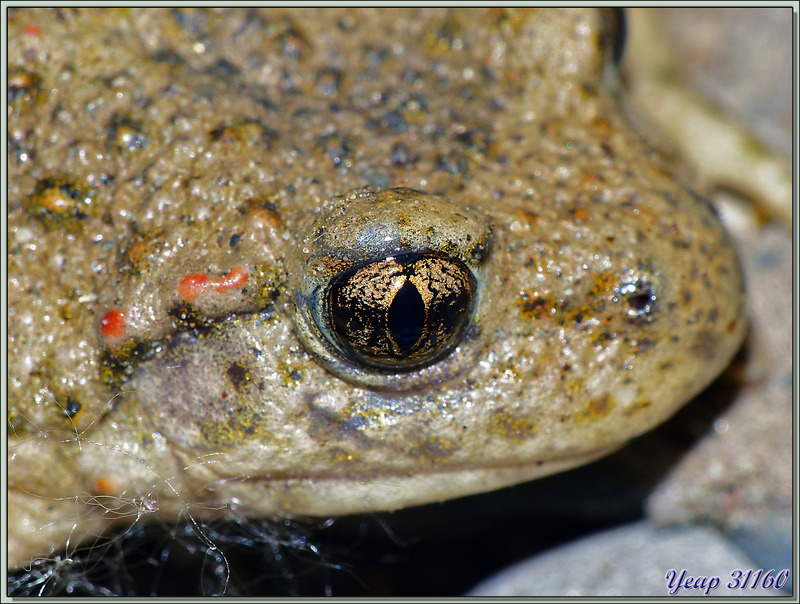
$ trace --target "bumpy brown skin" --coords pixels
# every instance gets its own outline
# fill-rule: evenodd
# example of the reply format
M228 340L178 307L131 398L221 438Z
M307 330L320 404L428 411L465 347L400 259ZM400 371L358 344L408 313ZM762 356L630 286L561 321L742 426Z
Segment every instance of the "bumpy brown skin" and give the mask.
M180 514L338 514L396 508L495 488L589 461L660 422L713 379L733 355L744 333L742 283L735 255L712 209L687 186L674 158L666 158L629 127L616 99L600 85L608 52L601 49L608 19L594 10L532 11L481 10L201 11L197 10L85 11L15 10L9 24L9 328L9 565L23 564L144 514L173 519ZM380 379L320 365L297 336L291 274L302 251L307 220L335 196L360 187L407 187L475 208L487 218L493 236L486 272L476 282L482 299L472 335L437 366Z

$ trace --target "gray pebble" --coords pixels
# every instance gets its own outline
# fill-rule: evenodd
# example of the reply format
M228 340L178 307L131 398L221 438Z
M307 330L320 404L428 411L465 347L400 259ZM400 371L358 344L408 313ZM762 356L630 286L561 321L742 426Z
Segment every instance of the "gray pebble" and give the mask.
M783 591L761 587L770 569L764 569L757 589L751 589L758 568L732 544L712 529L698 526L666 528L656 528L645 520L588 537L526 560L488 579L471 590L469 596L670 596L670 578L674 590L679 582L684 586L690 578L700 586L689 588L683 587L672 593L683 596L725 596L788 595ZM732 575L737 569L746 574L749 569L754 571L746 589L729 589L725 586L733 581ZM713 578L718 578L718 587L711 589ZM782 569L774 569L773 582Z

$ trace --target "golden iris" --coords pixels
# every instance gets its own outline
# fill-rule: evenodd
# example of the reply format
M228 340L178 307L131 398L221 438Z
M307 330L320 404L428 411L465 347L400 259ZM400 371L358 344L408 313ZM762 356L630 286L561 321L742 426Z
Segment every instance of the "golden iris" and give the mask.
M398 253L354 267L331 278L327 294L327 315L340 348L350 357L377 368L392 369L409 369L432 363L450 352L459 342L471 316L476 284L475 278L463 262L441 253L428 251L411 251Z

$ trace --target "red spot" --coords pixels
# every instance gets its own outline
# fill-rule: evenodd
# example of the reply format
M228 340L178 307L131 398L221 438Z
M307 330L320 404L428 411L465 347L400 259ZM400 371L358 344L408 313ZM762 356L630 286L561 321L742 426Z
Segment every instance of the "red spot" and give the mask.
M95 478L95 490L102 494L109 495L114 494L117 489L115 484L113 480L107 477L102 476Z
M212 285L218 293L223 293L229 289L243 287L249 278L249 275L247 271L241 267L236 267L230 271L224 276L213 281Z
M246 283L249 278L249 274L244 268L236 267L221 277L212 280L206 275L202 273L193 273L188 275L181 280L178 286L178 292L184 301L190 301L194 299L201 293L209 287L213 288L217 293L224 293L230 289L242 287Z
M119 340L124 336L125 326L124 320L125 318L125 313L117 308L108 312L101 318L100 325L103 336L111 340Z
M41 28L37 26L33 25L27 25L24 29L25 34L32 37L39 37L41 33Z
M190 301L197 297L209 284L209 279L205 274L199 273L192 273L183 278L178 285L178 292L183 300Z

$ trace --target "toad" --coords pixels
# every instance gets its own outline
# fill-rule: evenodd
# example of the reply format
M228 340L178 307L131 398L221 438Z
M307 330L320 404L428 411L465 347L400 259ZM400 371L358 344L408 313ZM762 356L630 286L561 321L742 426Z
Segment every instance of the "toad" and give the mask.
M8 388L9 566L17 566L95 537L112 526L145 518L330 515L393 509L499 488L593 461L663 421L726 368L746 329L741 273L730 239L678 156L635 128L616 84L621 25L617 12L593 10L165 10L57 10L16 10L9 22L9 379Z

